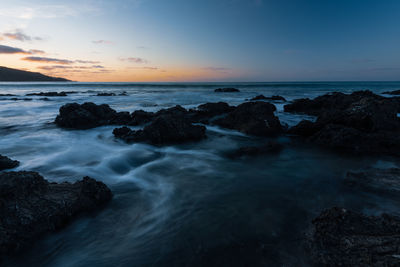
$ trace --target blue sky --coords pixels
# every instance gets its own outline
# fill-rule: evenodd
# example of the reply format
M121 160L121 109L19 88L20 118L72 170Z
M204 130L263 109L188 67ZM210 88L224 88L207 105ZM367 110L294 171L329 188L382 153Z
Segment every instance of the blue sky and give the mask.
M83 81L297 81L400 80L400 1L340 0L333 1L267 0L127 0L113 1L89 0L51 1L47 0L29 1L1 1L0 18L0 65L36 71Z

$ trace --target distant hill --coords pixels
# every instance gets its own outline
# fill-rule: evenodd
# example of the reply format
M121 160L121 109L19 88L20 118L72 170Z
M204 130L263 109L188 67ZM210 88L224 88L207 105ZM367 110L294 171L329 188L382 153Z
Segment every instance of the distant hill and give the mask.
M25 82L42 81L63 82L70 81L68 80L63 78L59 78L47 76L37 72L32 72L9 68L0 66L0 82L4 81L11 82Z

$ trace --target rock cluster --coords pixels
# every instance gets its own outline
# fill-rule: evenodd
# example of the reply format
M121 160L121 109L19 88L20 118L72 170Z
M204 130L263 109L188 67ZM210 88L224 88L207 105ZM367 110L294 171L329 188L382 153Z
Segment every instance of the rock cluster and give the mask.
M0 156L0 171L7 169L11 169L17 167L19 165L19 161L13 160L5 156L1 155Z
M263 95L259 95L249 100L254 101L262 100L273 101L285 101L287 100L283 97L278 95L274 95L270 97L266 97Z
M240 90L235 88L218 88L213 91L215 92L240 92Z

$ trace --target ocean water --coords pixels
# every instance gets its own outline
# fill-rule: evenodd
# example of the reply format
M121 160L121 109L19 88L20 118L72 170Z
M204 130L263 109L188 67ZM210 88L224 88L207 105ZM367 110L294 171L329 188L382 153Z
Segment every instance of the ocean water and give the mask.
M62 104L73 102L81 103L90 101L99 104L106 103L118 111L133 111L139 109L154 111L176 105L191 108L207 102L224 101L232 105L237 105L259 94L284 96L288 101L298 98L313 97L334 91L349 93L358 90L371 90L377 93L400 89L400 82L350 82L332 83L319 83L155 83L0 83L0 94L15 94L17 99L28 98L32 100L15 100L8 96L0 97L0 153L22 162L16 170L38 171L47 179L54 182L73 181L89 176L102 181L110 187L114 195L110 204L101 212L78 218L67 227L38 241L31 250L7 262L5 266L259 266L292 266L307 265L307 258L302 247L311 226L311 220L327 207L340 206L371 214L386 212L400 215L399 199L388 195L363 191L359 188L350 188L343 182L346 172L372 167L387 168L400 166L398 159L387 157L364 156L360 157L332 152L297 142L286 136L270 139L284 144L281 153L233 160L226 158L226 153L245 145L260 144L264 140L217 127L207 126L207 139L201 142L159 147L143 144L126 144L114 139L112 133L113 125L87 130L68 130L57 128L53 122ZM283 113L284 102L275 102L279 119L290 126L309 116ZM75 91L66 97L48 97L49 101L42 100L41 96L25 96L28 92ZM213 93L217 87L237 87L241 93ZM127 93L127 96L100 97L95 95L100 92Z

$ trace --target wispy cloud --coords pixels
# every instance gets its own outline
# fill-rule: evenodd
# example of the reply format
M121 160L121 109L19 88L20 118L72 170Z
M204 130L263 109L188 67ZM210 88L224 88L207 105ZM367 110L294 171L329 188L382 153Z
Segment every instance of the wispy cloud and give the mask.
M24 50L20 48L7 46L4 45L0 45L0 54L32 54L31 52L27 51Z
M29 57L25 57L21 59L23 60L32 62L45 63L63 64L73 64L74 62L74 61L63 59L52 58L42 57L37 57L31 56Z
M76 63L89 64L96 64L101 63L99 61L95 61L83 60L75 60Z
M141 64L147 63L149 62L145 59L138 57L129 57L127 58L119 58L120 61L128 62L132 63L136 63Z
M90 6L81 5L78 7L74 8L70 6L64 5L37 5L33 6L15 6L11 8L0 8L0 16L19 19L28 20L38 18L45 18L47 19L52 18L69 17L76 16L82 13L89 12L93 13L97 11L96 7Z
M107 45L113 44L113 42L108 40L94 40L96 41L92 41L92 43L97 44L109 44Z
M219 67L206 67L202 68L203 70L212 71L226 71L231 70L231 68Z
M135 48L143 50L147 50L151 48L144 46L138 46Z
M43 39L41 37L31 36L28 35L24 33L20 30L16 30L15 32L9 32L3 33L1 37L0 38L4 39L8 39L22 41L22 42L27 41L34 41L32 40L39 41Z
M43 55L46 53L42 50L33 49L29 50L29 53L32 54L39 54Z

